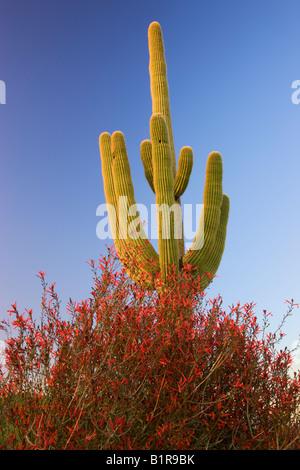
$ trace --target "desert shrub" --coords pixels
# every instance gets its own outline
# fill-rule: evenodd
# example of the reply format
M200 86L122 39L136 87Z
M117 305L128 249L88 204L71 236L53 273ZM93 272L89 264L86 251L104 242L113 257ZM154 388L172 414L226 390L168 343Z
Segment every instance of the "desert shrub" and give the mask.
M201 290L201 279L192 279L188 268L180 276L170 275L170 289L151 292L132 283L120 266L113 249L107 255L100 258L98 266L92 261L93 285L90 297L79 303L69 302L67 319L61 317L59 300L54 285L48 286L44 272L39 274L43 288L41 317L36 321L31 310L20 314L14 304L10 313L12 318L1 323L8 335L5 357L6 361L0 383L0 448L5 449L237 449L300 449L300 422L299 418L300 374L291 374L292 353L286 349L280 350L276 347L280 334L267 334L265 327L261 328L255 315L253 304L232 306L227 312L223 309L221 296L209 301ZM9 335L9 328L15 329L14 334Z

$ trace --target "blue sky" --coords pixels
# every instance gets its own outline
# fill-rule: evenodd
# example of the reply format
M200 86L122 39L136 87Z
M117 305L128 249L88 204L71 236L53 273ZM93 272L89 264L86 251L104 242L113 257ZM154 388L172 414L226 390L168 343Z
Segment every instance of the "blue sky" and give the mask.
M148 137L151 106L148 64L147 29L152 20L160 21L163 31L166 53L174 138L177 157L181 146L190 145L194 151L194 166L188 187L182 199L183 203L202 204L206 157L212 150L219 150L223 157L224 171L224 190L231 198L231 207L226 246L217 278L208 291L208 297L222 294L225 306L238 302L256 302L258 316L264 308L273 313L272 325L276 327L286 309L285 298L300 302L299 248L300 220L299 200L300 148L299 132L300 106L292 103L292 82L300 79L299 45L300 41L299 18L300 4L298 0L281 1L163 0L158 1L112 0L108 2L91 0L0 0L0 79L6 83L6 105L0 105L0 209L1 218L0 259L0 319L6 318L10 305L16 301L19 309L32 308L39 315L42 288L36 274L41 270L46 271L49 282L55 282L63 309L70 297L76 301L87 298L92 284L92 274L86 262L105 252L105 242L96 237L97 206L105 202L98 145L99 133L121 130L125 135L137 202L149 205L156 201L146 181L139 155L139 142ZM300 332L300 308L285 325L285 343L289 348Z

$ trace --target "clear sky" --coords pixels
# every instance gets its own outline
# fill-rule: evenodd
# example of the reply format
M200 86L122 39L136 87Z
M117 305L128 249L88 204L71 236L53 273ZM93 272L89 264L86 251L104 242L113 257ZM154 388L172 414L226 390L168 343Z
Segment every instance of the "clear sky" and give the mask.
M224 190L231 198L231 207L226 246L217 278L208 291L208 296L223 295L224 307L239 302L256 302L258 317L264 308L273 313L272 325L276 327L286 309L285 298L300 302L299 248L300 222L300 141L299 136L300 106L292 103L292 82L300 79L299 29L300 0L158 0L145 1L137 0L0 0L0 79L6 83L6 105L0 105L0 214L1 218L0 253L0 319L6 318L10 305L16 301L19 309L30 308L39 316L41 296L40 280L35 275L44 270L50 283L55 282L62 304L62 313L69 298L78 301L88 297L92 283L92 274L86 262L105 252L105 242L96 237L97 207L105 202L98 145L99 133L120 130L125 134L137 202L149 205L155 201L144 175L139 155L139 143L149 136L149 121L151 114L147 30L151 21L158 20L162 26L167 60L173 130L177 155L184 144L194 149L194 166L188 187L182 199L183 203L202 204L206 157L212 150L219 150L223 157L224 171ZM283 330L287 333L284 344L290 348L300 333L300 309L296 309Z

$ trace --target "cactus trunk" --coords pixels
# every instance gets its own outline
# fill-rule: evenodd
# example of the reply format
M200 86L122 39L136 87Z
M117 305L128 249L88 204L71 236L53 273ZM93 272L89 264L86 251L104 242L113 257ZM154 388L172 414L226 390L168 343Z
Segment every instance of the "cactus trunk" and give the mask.
M152 22L149 27L148 32L149 56L150 90L151 88L152 106L152 114L161 113L166 121L169 137L169 144L170 148L173 178L176 176L176 159L172 127L169 94L169 90L167 78L167 68L165 56L163 37L161 28L158 22ZM181 224L182 237L177 240L179 258L183 258L184 252L183 223L180 214L182 214L180 197L179 196L175 198L175 203L179 205L178 209L175 216L179 220L175 220L177 225Z

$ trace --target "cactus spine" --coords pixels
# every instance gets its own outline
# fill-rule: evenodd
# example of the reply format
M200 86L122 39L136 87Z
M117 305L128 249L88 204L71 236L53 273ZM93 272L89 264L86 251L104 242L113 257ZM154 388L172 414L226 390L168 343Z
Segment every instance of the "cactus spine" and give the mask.
M148 29L150 86L152 99L152 116L150 120L150 140L144 140L140 146L140 152L146 178L150 187L156 196L159 241L158 242L159 256L147 238L140 222L136 223L136 214L132 214L130 208L135 206L134 192L124 136L119 130L110 136L107 132L100 135L99 142L106 202L112 210L108 210L111 224L113 225L116 217L116 230L113 234L117 252L128 273L134 281L150 288L155 288L155 279L160 271L164 281L173 266L178 271L184 266L192 265L194 273L202 276L203 289L209 285L219 266L224 249L229 211L229 197L223 193L222 186L223 167L221 154L213 151L208 157L206 171L204 193L204 208L201 215L198 232L190 249L185 253L180 199L188 184L193 164L193 150L189 147L183 147L180 151L177 170L172 128L166 65L162 32L159 23L153 21ZM126 262L129 253L137 262L135 268ZM136 238L132 232L132 223L138 234Z

